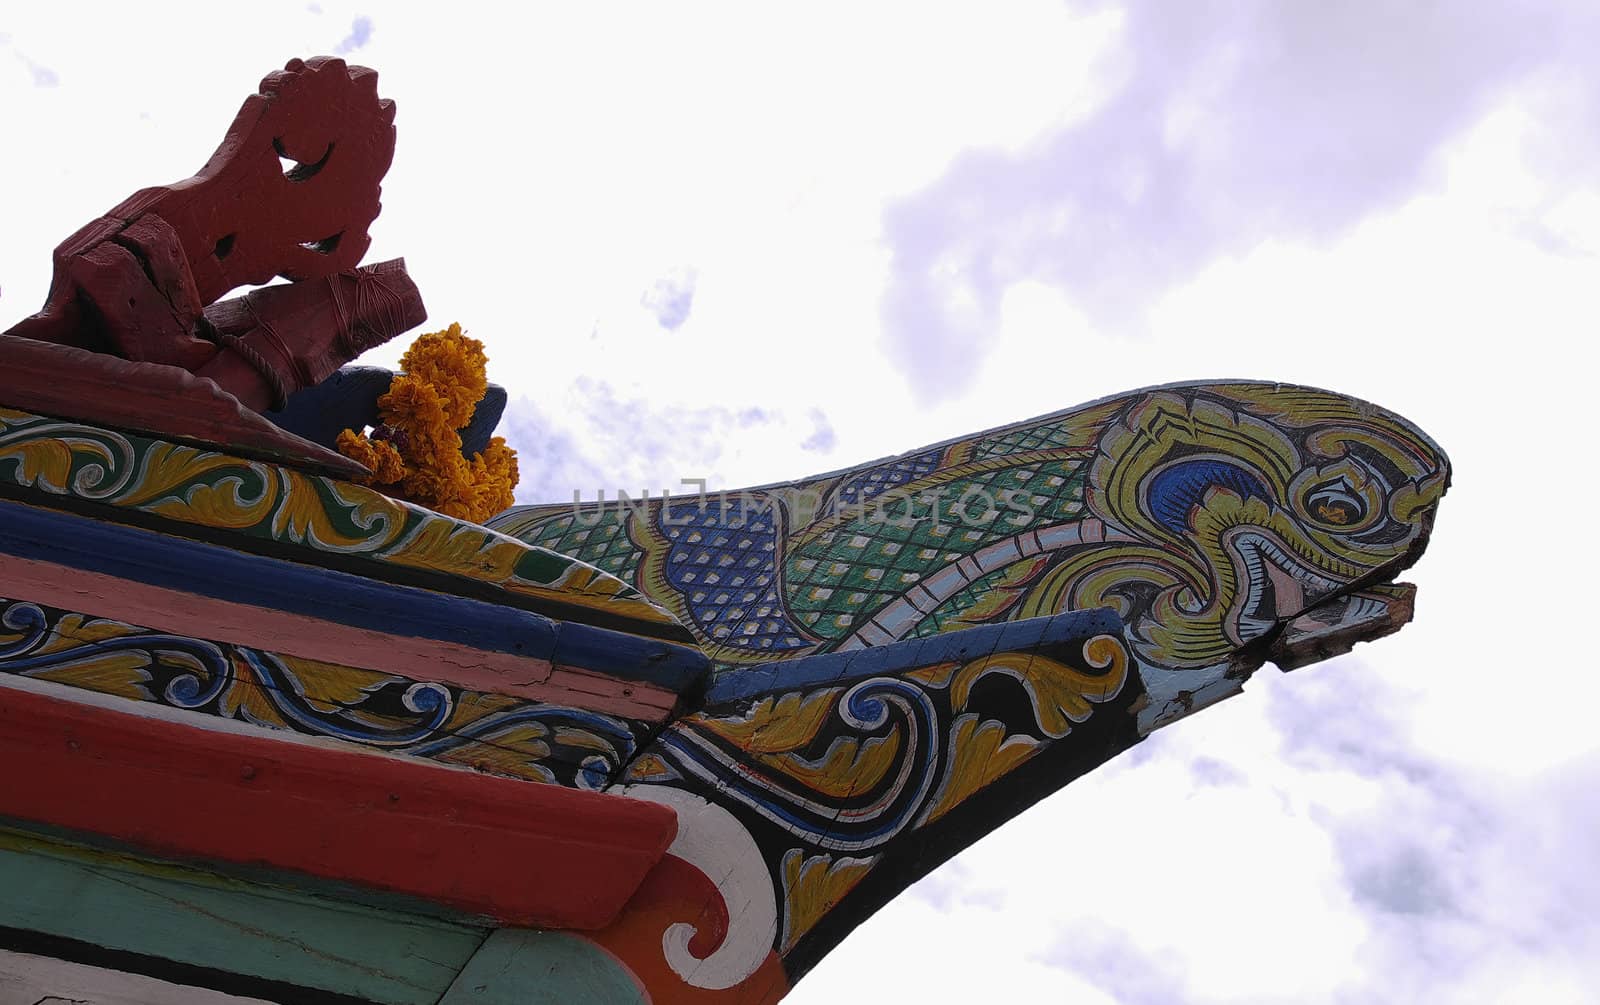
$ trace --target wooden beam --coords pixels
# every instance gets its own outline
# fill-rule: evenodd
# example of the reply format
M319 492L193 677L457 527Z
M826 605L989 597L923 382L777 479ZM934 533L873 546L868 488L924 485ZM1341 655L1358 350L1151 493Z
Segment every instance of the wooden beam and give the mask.
M97 516L102 521L158 528L167 533L204 541L224 541L231 550L256 553L529 611L548 617L692 647L693 637L673 616L612 574L555 551L518 542L486 528L389 497L367 487L281 468L271 469L233 454L207 451L107 428L62 421L0 407L0 497Z
M182 634L494 693L577 706L650 721L666 719L681 692L706 674L706 659L694 648L546 618L531 612L261 556L163 534L19 504L0 502L0 581L11 583L9 596Z
M627 798L509 779L322 742L314 744L205 728L11 687L0 688L0 762L18 766L0 789L0 817L97 836L157 856L264 869L413 898L450 910L511 925L596 930L612 921L676 835L676 814L667 808ZM147 706L127 703L135 713Z

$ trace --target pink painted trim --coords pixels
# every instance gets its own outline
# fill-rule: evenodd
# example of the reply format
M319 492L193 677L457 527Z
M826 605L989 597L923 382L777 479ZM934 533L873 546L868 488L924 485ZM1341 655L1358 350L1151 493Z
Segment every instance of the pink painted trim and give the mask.
M164 631L358 668L393 673L415 680L452 684L473 690L565 704L577 703L592 710L651 721L665 720L678 699L677 693L655 685L621 681L573 667L553 666L548 660L482 650L455 643L384 633L141 583L36 560L0 555L0 581L13 583L12 597Z

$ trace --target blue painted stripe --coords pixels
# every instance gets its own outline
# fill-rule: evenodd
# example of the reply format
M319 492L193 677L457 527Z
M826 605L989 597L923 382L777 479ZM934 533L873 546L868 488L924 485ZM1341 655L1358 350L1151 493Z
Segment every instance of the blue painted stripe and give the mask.
M531 612L423 589L380 582L343 572L266 557L123 525L7 502L0 502L0 553L261 608L266 608L382 633L458 644L486 651L523 656L683 692L709 672L707 658L698 649L573 622L559 622Z
M563 622L559 625L551 662L555 665L600 669L619 677L659 684L680 693L704 681L711 673L707 655L697 647L646 639L611 630L570 622ZM609 668L621 661L628 670Z
M707 705L829 684L842 684L878 675L887 675L945 662L963 662L1002 652L1032 651L1104 634L1120 636L1124 625L1111 608L1098 608L978 627L857 650L809 656L767 664L753 670L726 672L720 675L707 693Z

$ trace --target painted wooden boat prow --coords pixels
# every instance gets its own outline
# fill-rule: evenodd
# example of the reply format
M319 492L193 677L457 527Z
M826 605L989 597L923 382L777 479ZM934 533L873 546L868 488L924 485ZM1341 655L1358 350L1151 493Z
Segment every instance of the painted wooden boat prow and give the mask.
M428 478L379 477L406 439L378 404L423 377L338 369L361 351L421 323L421 298L401 263L360 264L394 144L394 113L370 70L323 58L292 61L247 99L217 154L187 183L141 191L61 244L47 305L0 337L0 749L15 765L0 793L0 991L108 1002L524 1003L533 1002L775 1003L852 929L921 876L1013 816L1166 725L1235 693L1267 661L1288 670L1397 630L1411 618L1415 588L1395 580L1426 548L1451 469L1439 446L1398 414L1330 391L1248 380L1147 388L841 471L689 501L513 507L480 524L426 494ZM452 449L433 458L480 474L499 404L471 352L477 382L432 387ZM277 276L293 280L224 301L231 289Z

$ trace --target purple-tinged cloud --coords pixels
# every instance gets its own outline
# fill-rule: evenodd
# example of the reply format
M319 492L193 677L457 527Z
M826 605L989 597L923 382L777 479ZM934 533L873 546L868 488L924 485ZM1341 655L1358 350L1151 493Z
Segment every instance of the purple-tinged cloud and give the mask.
M658 280L642 296L641 303L656 319L660 326L669 331L676 331L687 321L693 306L697 276L693 270L683 270Z
M810 409L809 415L814 425L814 431L800 444L801 449L810 452L827 452L833 450L837 444L837 434L824 413L819 409Z
M524 398L510 402L498 432L518 451L521 480L515 494L519 503L572 502L575 491L583 501L593 501L602 490L609 494L622 491L636 497L640 491L684 493L682 479L712 479L733 432L779 422L782 416L759 408L731 409L719 406L692 408L675 407L625 395L605 381L581 378L574 382L567 404L584 416L581 425L556 421L551 404Z
M1132 934L1115 928L1103 926L1092 928L1077 928L1060 933L1055 940L1037 959L1041 963L1080 976L1114 996L1121 1005L1163 1005L1191 1000L1186 990L1188 984L1182 960L1150 952Z
M367 45L373 36L374 26L373 19L365 15L359 15L354 18L350 31L344 39L338 43L335 50L338 54L343 55L355 52Z
M1319 825L1330 834L1349 901L1368 932L1365 966L1329 993L1329 1000L1463 1001L1506 1000L1533 975L1544 973L1557 985L1593 976L1593 953L1600 945L1600 924L1593 920L1592 905L1600 900L1600 879L1576 863L1593 855L1584 846L1600 818L1592 793L1600 782L1600 755L1529 785L1512 785L1489 774L1464 771L1412 743L1405 728L1407 695L1375 669L1347 657L1269 691L1267 715L1282 737L1283 769L1329 789L1332 778L1361 798L1323 802L1315 790L1304 790Z
M13 55L27 71L34 86L40 88L53 88L59 86L60 78L56 71L35 61L24 52L13 44L9 33L0 32L0 47L8 47L12 49Z
M558 429L539 405L525 397L510 401L497 431L518 454L519 482L515 490L516 502L522 504L571 500L574 490L593 492L591 487L608 483L608 474L600 469L571 433Z
M926 903L941 913L972 908L1000 909L1004 902L1004 892L993 886L983 886L961 859L957 858L924 877L907 889L909 895Z
M1244 785L1247 779L1243 772L1236 767L1225 762L1209 756L1198 756L1189 763L1190 772L1197 785L1219 787Z
M1269 236L1326 241L1375 211L1399 204L1423 185L1431 153L1473 122L1505 88L1540 70L1561 69L1589 95L1600 94L1600 64L1583 43L1600 33L1600 8L1590 3L1286 4L1257 0L1229 5L1134 3L1127 8L1120 83L1094 114L1016 153L973 150L959 157L937 183L885 211L884 225L894 262L882 305L885 348L926 402L952 396L969 384L997 326L999 301L1011 283L1035 279L1064 289L1101 325L1113 330L1135 327L1142 310L1159 292L1192 276L1218 256L1246 251Z
M42 88L52 88L58 86L60 81L57 73L51 68L29 62L28 66L33 80L34 86Z

